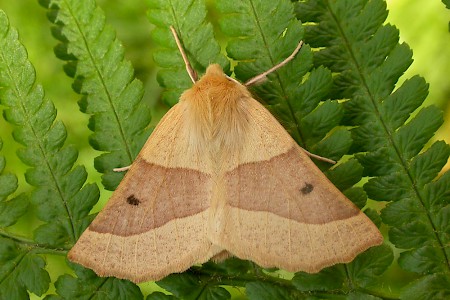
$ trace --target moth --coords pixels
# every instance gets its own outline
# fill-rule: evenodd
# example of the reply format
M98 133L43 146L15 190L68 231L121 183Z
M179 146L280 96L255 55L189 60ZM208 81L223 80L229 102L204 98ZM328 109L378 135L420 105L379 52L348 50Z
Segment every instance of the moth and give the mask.
M99 276L113 276L138 282L160 279L172 273L183 272L193 265L204 263L211 259L222 259L230 255L252 261L263 267L276 267L293 272L302 271L313 273L333 264L350 262L357 255L368 248L382 243L383 239L378 227L334 186L309 158L309 153L302 149L263 105L253 98L247 87L289 62L300 49L301 43L290 57L266 72L243 84L225 74L217 63L210 65L199 81L189 63L174 29L171 28L193 83L192 87L182 94L178 104L174 105L160 121L105 207L85 231L68 255L69 260L94 270Z

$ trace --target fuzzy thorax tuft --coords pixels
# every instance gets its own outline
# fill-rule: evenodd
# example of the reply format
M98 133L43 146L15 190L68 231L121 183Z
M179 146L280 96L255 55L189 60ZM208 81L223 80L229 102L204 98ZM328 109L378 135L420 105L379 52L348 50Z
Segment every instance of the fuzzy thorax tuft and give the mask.
M214 157L222 157L225 152L231 152L235 153L237 147L243 144L248 128L248 114L245 104L252 96L245 86L227 76L218 64L213 64L208 67L205 74L200 80L196 82L192 88L184 92L181 97L180 102L184 104L190 116L189 120L189 131L192 136L191 141L204 149L204 147L210 148Z

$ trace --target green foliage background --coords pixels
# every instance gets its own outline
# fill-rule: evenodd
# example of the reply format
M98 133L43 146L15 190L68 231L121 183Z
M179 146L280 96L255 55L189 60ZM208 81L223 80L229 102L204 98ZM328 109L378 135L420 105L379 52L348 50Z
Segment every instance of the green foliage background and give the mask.
M161 19L157 13L145 16L149 8L156 9L166 1L97 1L98 6L104 11L111 35L106 41L113 41L113 30L124 47L125 59L131 61L137 78L143 83L142 87L129 76L124 80L130 94L137 95L145 90L143 96L127 97L141 102L129 104L139 106L142 116L136 117L134 108L127 112L132 120L141 119L140 129L123 135L136 137L124 143L130 147L127 155L104 143L115 129L100 112L105 109L91 104L100 102L102 91L94 86L73 84L77 92L89 90L93 98L84 100L81 109L97 115L89 127L96 135L88 130L89 116L79 112L79 96L71 87L73 80L64 73L61 61L52 53L57 41L52 37L46 9L33 0L9 1L0 0L0 9L4 10L13 26L18 29L21 41L26 47L29 59L36 70L36 82L41 83L45 92L46 118L52 121L56 113L49 103L53 102L58 113L57 120L64 121L65 129L59 125L36 135L57 142L48 151L53 155L61 178L76 178L77 183L96 183L100 188L100 201L93 207L92 212L100 210L121 177L108 171L112 169L109 162L119 160L124 166L131 162L148 132L145 128L151 114L151 125L155 125L179 92L190 85L170 38L164 37L169 19ZM384 299L444 297L443 287L449 283L449 266L430 265L416 266L413 258L429 251L424 257L442 254L428 247L399 259L399 251L394 251L395 261L386 271L392 257L388 246L370 250L344 268L336 266L314 276L298 273L291 282L289 274L282 273L274 277L251 264L234 260L219 266L211 264L182 275L172 276L157 284L147 283L140 285L144 295L165 288L181 298L208 299L227 299L228 293L218 286L246 286L248 297L255 299L314 298ZM9 216L24 214L6 231L18 237L30 237L34 229L39 228L32 239L17 240L22 247L10 252L16 246L2 239L0 253L25 253L26 245L37 241L48 246L27 256L20 262L28 274L2 280L0 284L15 283L18 291L12 299L26 299L22 285L34 293L30 298L39 299L35 294L58 294L69 299L95 297L103 299L138 299L143 297L133 284L117 280L104 280L79 267L66 265L64 254L92 216L73 217L72 223L82 224L68 236L57 231L71 224L49 213L49 209L36 192L30 196L31 185L40 188L54 183L43 183L39 175L45 177L41 164L34 160L34 172L15 155L21 147L11 136L25 144L36 145L39 139L32 141L26 138L31 133L24 127L11 126L10 122L20 123L16 116L9 116L10 123L0 118L1 156L7 157L4 174L10 173L18 175L17 191L4 191L16 185L10 176L1 177L6 188L0 190L0 197L15 192L7 198L15 200L15 209L9 211ZM331 73L324 67L310 68L321 61L336 74L342 72L341 66L329 62L325 55L313 57L306 45L298 58L269 82L254 91L271 109L299 143L319 154L337 159L350 152L368 151L368 156L351 159L330 171L326 165L320 165L338 187L362 207L366 200L361 185L353 186L363 176L380 176L364 187L370 198L378 199L377 189L386 177L398 190L403 181L401 177L388 179L380 166L372 166L370 152L383 145L372 145L365 149L363 145L351 146L350 132L344 128L332 130L338 124L365 126L363 121L351 114L357 108L351 105L345 109L333 98L354 98L353 90L347 86L332 85ZM388 1L388 21L400 29L400 41L406 41L414 51L414 62L401 78L397 87L416 74L422 75L431 86L423 106L434 104L443 109L445 122L436 133L434 140L445 139L449 143L450 119L448 72L450 68L449 12L440 1ZM305 41L315 47L329 47L326 40L315 40L307 26L301 27L294 20L278 26L287 28L287 44L276 46L267 53L240 51L253 48L236 38L246 35L236 24L247 22L237 6L226 6L226 1L207 1L208 15L220 44L234 61L236 75L241 81L273 65L268 56L278 61L289 53L294 41L306 30ZM190 20L179 29L196 69L202 71L210 61L219 62L227 68L227 63L212 39L212 27L199 26ZM397 247L404 249L414 249L421 243L428 244L430 230L417 223L409 223L410 228L402 227L385 213L382 220L395 228L388 234L397 238ZM422 156L423 169L430 168L431 175L421 181L422 185L432 180L446 160L447 147L438 142L429 158ZM432 111L417 127L417 132L424 131L424 144L440 123L439 112ZM98 191L94 185L87 185L79 192L74 192L68 202L92 199L83 209L88 211L95 202ZM416 76L409 84L410 95L419 105L426 93L426 85ZM440 189L447 209L440 222L448 230L448 184L430 190ZM70 74L75 67L63 46L57 50L57 57L70 62L64 69ZM382 223L376 211L385 205L372 202L366 213L377 223ZM302 87L290 86L285 94L282 88L295 73L297 78L305 77ZM204 39L211 48L205 51L188 44L194 36ZM318 17L305 9L297 9L298 15L303 22ZM410 230L424 234L413 241L401 240ZM79 276L80 281L65 274L58 280L57 291L52 283L47 292L46 285L65 273ZM242 288L228 288L235 299L244 298ZM40 106L39 91L24 89L30 96L35 92L36 107ZM294 110L297 114L285 113L291 103L301 103ZM83 297L67 293L82 287L85 293ZM113 152L112 157L99 158L99 150ZM299 94L315 96L301 102L295 102ZM355 130L356 142L364 140L364 132ZM409 149L405 146L401 153L420 151L421 145ZM146 299L165 299L169 297L154 293ZM16 58L18 67L26 64L19 52ZM283 4L278 9L289 9L290 1L275 1ZM75 162L86 167L86 173L80 168L70 169ZM352 174L347 182L340 180L342 174ZM9 224L7 220L0 224L1 233ZM319 100L326 100L320 109L315 110ZM416 152L410 154L411 161L418 161ZM443 247L448 247L448 231L442 233L447 242ZM168 89L162 90L157 83L157 78ZM397 60L408 59L406 50ZM26 197L37 198L28 206ZM23 157L38 156L21 151ZM305 130L309 125L316 129L312 133ZM259 57L255 64L244 62ZM431 124L431 129L424 129L423 123ZM381 229L387 234L389 229L385 224ZM322 121L326 126L318 127L318 120ZM70 189L77 190L82 186L76 185ZM196 15L191 18L204 22ZM416 107L405 109L411 113ZM54 236L46 240L50 231ZM131 69L124 65L126 74ZM157 65L163 69L157 74ZM9 257L0 257L4 263ZM188 289L192 295L183 294ZM85 68L78 64L78 71ZM381 162L389 166L389 160ZM79 151L77 159L74 148ZM339 296L342 291L349 294Z

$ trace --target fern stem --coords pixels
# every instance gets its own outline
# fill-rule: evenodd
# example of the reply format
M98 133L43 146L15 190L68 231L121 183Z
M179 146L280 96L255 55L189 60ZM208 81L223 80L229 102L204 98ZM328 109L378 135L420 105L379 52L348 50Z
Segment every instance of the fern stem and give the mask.
M66 255L69 249L57 248L53 248L48 246L48 245L36 243L34 240L20 235L17 235L2 229L0 229L0 237L6 238L12 240L17 243L22 245L37 254L47 254Z
M349 289L352 290L354 289L354 287L351 277L349 273L348 267L347 265L343 265L345 272L346 278L347 276L347 281Z
M68 252L69 249L54 249L46 247L41 246L37 244L32 249L30 252L32 252L36 254L45 254L62 256L66 256Z
M0 236L6 238L7 238L19 243L31 245L36 244L34 240L18 235L5 231L7 230L1 229L0 230Z

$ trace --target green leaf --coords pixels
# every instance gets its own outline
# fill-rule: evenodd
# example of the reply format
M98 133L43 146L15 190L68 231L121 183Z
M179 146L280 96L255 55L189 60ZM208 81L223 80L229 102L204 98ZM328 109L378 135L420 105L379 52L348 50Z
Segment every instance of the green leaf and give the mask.
M3 174L6 162L3 156L0 156L0 299L30 299L27 290L32 291L38 295L42 295L48 288L50 280L49 276L44 269L45 263L41 258L35 255L30 255L27 250L22 248L13 240L11 235L4 228L11 226L25 213L29 203L29 199L23 194L8 200L8 196L15 192L17 188L17 177L12 174ZM0 10L0 25L5 26L8 21ZM3 144L0 138L0 151L2 148Z
M432 274L434 275L429 275L422 278L413 282L404 289L401 295L401 299L416 300L421 300L448 299L450 296L450 282L449 277L443 274Z
M231 296L229 292L223 288L218 286L213 286L206 288L204 292L197 298L195 299L204 300L214 300L231 299Z
M381 214L383 221L388 220L390 225L398 227L404 224L404 220L413 220L422 222L426 222L426 215L422 210L421 206L412 199L410 198L406 198L396 202L390 203L382 210ZM398 216L402 216L402 218L398 218Z
M0 157L0 175L1 173L0 182L0 200L2 201L5 199L17 189L17 177L12 174L3 174L6 163L5 157L1 156ZM0 150L2 149L3 145L3 143L1 139L0 140Z
M172 274L157 282L158 285L163 288L170 292L174 295L179 298L188 300L191 299L216 300L228 299L232 298L228 291L218 286L209 285L208 281L210 278L201 279L195 275L187 273L181 274Z
M382 221L381 217L377 211L373 209L369 208L367 209L365 209L364 212L371 220L377 227L381 227L382 223Z
M372 295L361 292L353 292L349 294L347 298L349 300L379 300L384 299Z
M342 266L335 266L324 269L318 273L314 274L310 274L302 272L296 273L292 281L294 286L301 291L329 291L341 289L343 287L344 281L346 278Z
M352 262L347 265L349 276L353 283L361 287L369 287L376 284L379 276L382 275L391 264L394 258L393 253L390 247L386 245L380 245L382 246L373 247L364 252L355 258Z
M431 147L424 152L414 158L411 163L410 170L411 173L415 179L416 185L420 187L430 182L435 178L446 163L448 158L450 155L450 146L443 141L439 141L434 143Z
M423 102L428 93L428 86L424 80L424 79L418 76L415 76L407 80L400 87L383 101L380 107L380 111L387 126L394 130L398 128L406 122L412 112L418 108ZM408 101L403 101L403 99L408 99Z
M63 299L94 299L98 300L129 299L144 299L139 287L129 281L119 279L110 277L102 278L97 276L93 271L71 264L72 267L75 271L78 278L74 278L73 276L67 274L60 276L55 283L56 291Z
M330 293L318 293L318 295L312 295L301 298L303 297L298 298L300 299L315 300L346 300L349 298L345 295L342 295Z
M367 201L367 195L363 188L361 187L353 187L344 191L344 195L349 199L360 209L361 209L366 205Z
M20 195L11 199L7 198L16 191L18 186L17 182L17 178L15 175L6 173L4 175L4 170L6 163L4 156L0 156L0 228L10 226L17 222L20 216L24 214L28 208L29 200L27 196L23 194ZM2 149L3 145L1 138L0 141L0 150Z
M179 299L176 297L171 295L167 295L163 293L159 292L154 292L147 296L146 300L174 300Z
M50 278L45 268L45 262L40 256L33 254L30 250L7 238L0 237L0 299L30 299L27 290L34 293L39 296L46 292L49 286Z
M311 147L312 152L320 155L327 158L335 160L339 160L344 154L349 152L350 147L352 144L351 134L347 129L340 128L333 131L326 137L318 143ZM359 168L355 170L356 174L352 175L348 174L349 177L358 176Z
M143 94L142 83L134 78L133 70L130 62L124 59L124 52L111 27L105 24L105 15L93 0L71 0L67 1L57 0L40 3L49 9L49 20L55 24L53 31L55 38L61 41L56 52L59 58L68 62L65 67L66 73L74 79L74 90L83 96L79 103L81 111L90 115L89 128L94 132L90 137L90 144L97 150L106 152L95 159L94 165L98 171L104 173L102 181L106 188L110 190L114 189L125 174L118 172L114 172L112 168L130 165L138 153L150 133L146 128L150 121L150 111L146 104L141 101Z
M333 129L335 124L339 123L342 118L343 114L342 106L335 101L326 101L321 105L314 111L309 114L301 120L301 127L306 129L304 135L305 142L312 144L316 143L323 139L328 132Z
M394 172L385 176L376 177L369 180L364 186L369 198L374 199L380 201L397 201L410 196L411 187L408 183L408 178L407 174L402 173L398 172Z
M331 87L331 71L322 67L316 69L312 69L305 81L299 88L298 92L302 97L304 101L295 101L291 103L293 111L300 117L313 111L318 105L327 95ZM341 107L335 102L331 101L327 101L318 107L315 113L319 115L315 117L305 117L305 121L310 121L311 123L307 122L303 124L310 130L313 130L320 134L327 132L332 128L322 128L330 125L328 124L335 124L341 120L343 111ZM317 137L313 134L309 134L310 137ZM320 120L324 121L322 123L316 122ZM308 52L304 55L308 56Z
M442 1L446 6L449 10L450 8L450 0L442 0Z
M361 180L363 171L362 167L356 159L352 159L344 163L340 164L334 168L327 171L326 174L328 178L332 181L335 186L341 190L345 190L348 189Z
M20 268L23 270L18 275L17 279L30 291L38 295L41 295L47 291L50 282L50 278L47 272L44 268L46 264L43 258L39 256L30 254L32 255L25 255L20 263Z
M155 52L154 57L155 62L164 69L158 72L158 81L162 87L167 88L162 97L164 102L171 106L177 103L182 92L192 86L192 82L187 73L180 53L174 39L168 27L173 26L182 42L184 51L185 51L192 66L198 72L203 73L209 64L214 63L221 65L224 71L228 74L229 66L229 62L220 52L220 46L214 37L212 25L206 19L207 14L205 1L201 0L177 0L173 1L155 0L150 0L148 16L150 22L157 26L152 33L152 38L161 48L159 51Z
M425 245L431 243L428 237L433 228L429 228L429 224L421 221L412 220L411 222L392 228L390 232L390 238L396 241L396 245L401 248L405 249L414 248L415 246L420 244ZM408 237L408 233L412 231L416 233L413 237L409 236Z
M59 296L55 295L48 295L43 299L46 300L63 300L63 298Z
M203 287L199 281L194 275L185 273L183 274L172 274L157 282L158 285L178 297L184 297L188 298L198 294L201 293Z
M430 106L431 107L424 108L408 123L397 130L393 137L393 142L397 146L397 150L401 152L404 160L409 160L418 154L427 142L434 134L434 133L440 126L443 122L442 111L436 107Z
M430 207L438 207L450 204L450 172L447 171L441 176L436 180L429 183L424 187L423 195L426 205Z
M209 262L203 265L203 270L210 270L211 272L215 272L219 273L220 272L225 273L230 275L234 275L247 274L253 267L253 263L249 261L239 259L235 257L231 257L218 263Z
M246 284L246 292L248 299L253 300L262 300L285 299L299 299L299 297L296 297L292 294L286 289L282 287L268 283L260 281L256 282L251 282Z
M434 245L426 245L422 247L417 247L413 250L402 252L399 257L398 262L401 267L406 270L423 274L435 273L440 272L444 272L448 269L442 263L446 258L443 253L442 250ZM418 239L415 233L414 238ZM421 235L421 232L417 233Z
M0 228L10 226L16 223L19 218L26 213L29 205L29 199L24 193L18 196L9 200L0 201ZM3 181L5 175L0 175L0 184L5 184ZM12 177L11 175L7 177Z

